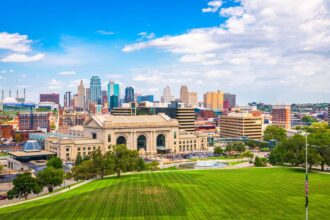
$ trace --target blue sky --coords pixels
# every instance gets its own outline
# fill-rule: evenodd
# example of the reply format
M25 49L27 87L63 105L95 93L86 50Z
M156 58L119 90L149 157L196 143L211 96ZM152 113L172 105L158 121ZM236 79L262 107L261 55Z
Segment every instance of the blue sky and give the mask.
M76 92L79 79L83 79L87 87L91 75L100 75L105 89L106 81L112 79L120 83L123 87L129 85L134 86L137 92L144 94L155 94L158 100L166 84L171 87L173 95L177 96L181 84L187 84L190 91L197 91L201 99L204 92L217 89L237 94L238 103L245 104L250 101L261 101L269 103L312 102L330 101L330 94L326 82L330 83L329 68L329 50L330 42L329 29L330 25L329 4L324 0L307 1L301 6L297 6L293 0L284 1L258 0L232 1L178 0L92 1L50 1L33 0L28 1L6 0L1 2L0 25L0 88L6 90L27 88L29 99L37 101L39 92L63 92L69 90Z

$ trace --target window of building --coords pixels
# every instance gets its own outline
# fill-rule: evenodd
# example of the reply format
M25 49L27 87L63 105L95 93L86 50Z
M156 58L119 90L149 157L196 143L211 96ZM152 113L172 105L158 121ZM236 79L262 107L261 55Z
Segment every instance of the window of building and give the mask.
M97 139L97 134L93 132L92 133L92 139Z
M94 146L93 149L94 150L97 148Z
M79 147L77 149L79 152L81 148Z
M88 150L91 150L91 147L88 147Z
M111 134L108 134L108 142L111 142Z
M175 130L174 133L174 139L176 139L177 135Z
M112 149L111 148L111 146L108 146L108 150Z
M67 153L69 151L71 150L68 148L66 148Z
M86 150L86 147L83 147L83 150Z
M66 153L66 156L69 157L69 153Z
M83 152L83 155L86 156L86 152Z

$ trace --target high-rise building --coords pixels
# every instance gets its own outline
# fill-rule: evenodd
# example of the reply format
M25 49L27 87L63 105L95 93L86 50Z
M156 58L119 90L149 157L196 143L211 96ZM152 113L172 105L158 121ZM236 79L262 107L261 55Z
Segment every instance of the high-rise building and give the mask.
M22 130L31 130L44 129L48 131L49 133L50 129L50 113L46 112L34 112L32 113L19 113L18 115L19 125L19 129Z
M53 102L59 105L59 94L55 93L50 93L52 94L40 94L40 102Z
M210 108L210 109L223 111L224 94L223 92L218 90L219 91L214 91L208 92L204 94L204 105L206 108Z
M220 133L221 137L228 138L234 138L247 137L251 139L259 139L259 141L262 137L262 117L258 117L254 116L250 113L230 113L227 115L222 115L220 118Z
M108 95L107 90L102 90L101 93L102 98L102 102L101 102L103 106L108 103Z
M78 94L74 94L72 100L72 105L75 109L79 109L78 103L79 105L79 99Z
M228 102L228 106L226 107L231 108L232 108L236 106L236 95L234 94L228 93L224 93L224 102L228 101L226 102Z
M125 101L124 99L125 103L135 102L134 101L134 91L133 87L127 87L125 90Z
M186 85L182 85L180 91L180 101L186 106L188 106L189 102L189 96L188 87Z
M108 108L112 110L114 107L118 107L119 106L119 102L120 90L119 84L118 84L111 80L108 84ZM113 103L110 102L112 101Z
M101 90L101 79L97 76L92 76L91 80L90 81L90 96L91 101L97 103L97 104L101 104L102 99Z
M275 125L282 127L286 129L290 129L291 127L291 106L289 105L273 105L272 108L272 123Z
M174 100L174 97L172 96L171 95L170 87L168 86L164 88L163 95L161 98L161 102L165 103L169 103Z
M154 96L152 95L146 95L144 96L137 96L137 101L138 103L146 101L150 102L154 102Z
M195 130L195 113L194 108L177 108L176 111L176 119L178 120L180 127L179 125L180 130L184 130L188 132L194 132Z
M189 95L188 104L190 107L194 107L198 106L198 96L197 92L189 92Z
M81 79L80 84L79 86L78 84L78 101L77 105L81 110L85 110L86 106L85 98L86 100L85 88L83 84L83 82Z
M70 107L74 104L72 102L71 91L67 91L66 93L65 91L64 98L64 107Z

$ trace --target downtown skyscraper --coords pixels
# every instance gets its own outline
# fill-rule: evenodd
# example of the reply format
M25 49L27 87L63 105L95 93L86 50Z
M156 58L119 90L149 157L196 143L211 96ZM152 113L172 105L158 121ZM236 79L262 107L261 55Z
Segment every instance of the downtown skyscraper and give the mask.
M163 95L161 98L161 102L164 103L169 103L174 100L174 97L172 96L171 95L170 87L168 86L164 88Z
M81 79L80 84L79 86L78 84L78 106L81 110L85 110L86 108L86 103L85 98L86 100L85 88L83 84L83 82Z
M125 103L135 102L134 101L134 88L132 87L126 87L125 92L125 100L124 98Z
M90 98L91 102L94 102L98 104L101 104L102 100L101 91L101 79L97 76L92 76L91 80L90 81Z
M119 102L120 90L119 84L111 80L108 84L108 107L111 111L114 108L119 106Z

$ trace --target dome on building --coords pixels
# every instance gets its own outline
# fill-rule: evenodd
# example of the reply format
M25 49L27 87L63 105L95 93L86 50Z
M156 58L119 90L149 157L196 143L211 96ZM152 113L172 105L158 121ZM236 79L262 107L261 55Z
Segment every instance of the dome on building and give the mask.
M28 100L23 103L25 104L35 104L33 101L29 100Z
M3 99L3 104L16 104L17 102L14 98L10 97L7 97Z
M37 141L35 140L28 140L24 145L23 147L23 151L28 152L41 151L41 147Z

